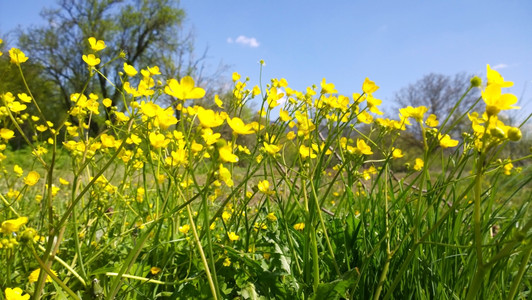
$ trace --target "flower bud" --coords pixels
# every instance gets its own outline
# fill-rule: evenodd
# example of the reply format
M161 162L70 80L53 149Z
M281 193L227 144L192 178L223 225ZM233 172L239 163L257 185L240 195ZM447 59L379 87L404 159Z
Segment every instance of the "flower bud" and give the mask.
M36 237L37 232L35 229L31 228L26 228L22 234L21 237L21 241L24 243L33 242L34 240L35 235Z
M515 142L521 140L522 136L522 133L520 129L516 127L511 127L508 131L508 139Z
M495 137L501 139L505 137L505 133L504 132L501 128L497 127L494 127L490 129L490 134Z
M474 78L471 78L470 82L472 87L480 87L482 83L482 79L480 77L476 76L472 77Z

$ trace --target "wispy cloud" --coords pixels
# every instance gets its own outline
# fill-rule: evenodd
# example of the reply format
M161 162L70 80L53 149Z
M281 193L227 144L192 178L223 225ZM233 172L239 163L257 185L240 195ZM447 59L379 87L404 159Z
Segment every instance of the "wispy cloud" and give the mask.
M227 38L227 42L230 43L234 43L253 48L256 48L260 46L260 44L255 37L247 37L243 35L241 35L236 38L237 39Z
M508 66L507 64L501 63L496 65L495 65L491 68L497 70L507 68Z

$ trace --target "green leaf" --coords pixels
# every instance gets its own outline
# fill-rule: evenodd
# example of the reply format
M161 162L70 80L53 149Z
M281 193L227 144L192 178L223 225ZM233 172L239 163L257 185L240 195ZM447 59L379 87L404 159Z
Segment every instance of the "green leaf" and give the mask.
M339 279L331 282L319 284L316 293L310 298L315 300L322 299L326 299L331 300L344 298L347 290L352 283L352 280L343 279Z

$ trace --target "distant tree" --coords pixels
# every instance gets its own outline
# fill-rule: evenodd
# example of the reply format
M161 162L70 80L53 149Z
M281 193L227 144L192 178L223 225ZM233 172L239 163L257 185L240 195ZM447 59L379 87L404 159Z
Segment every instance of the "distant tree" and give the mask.
M448 116L452 109L462 96L471 86L470 80L474 75L463 73L459 73L453 76L433 73L426 75L415 83L403 88L397 92L394 97L395 104L401 108L408 106L418 107L419 106L426 106L428 110L427 114L435 114L441 122ZM450 118L448 124L450 124L471 107L480 96L479 89L472 89L465 97ZM417 126L411 126L414 133L413 138L419 141L420 135ZM465 123L461 122L453 131L455 134L460 132L464 129Z
M82 59L82 54L88 53L89 47L87 40L90 36L105 41L108 47L97 54L103 62L108 62L122 51L126 53L125 60L115 60L101 70L103 75L95 77L89 84L87 90L98 92L105 98L110 98L114 105L119 105L120 92L105 78L109 79L119 89L122 85L120 75L124 62L139 68L158 65L164 77L180 78L187 75L193 75L199 84L205 79L196 77L203 76L202 63L205 57L205 53L198 58L194 56L193 35L184 33L182 26L185 15L184 10L178 7L178 1L166 0L59 0L57 9L46 9L40 14L48 21L46 26L32 28L19 32L19 46L30 57L43 66L47 76L58 86L65 111L71 107L70 95L83 90L89 77L88 69Z

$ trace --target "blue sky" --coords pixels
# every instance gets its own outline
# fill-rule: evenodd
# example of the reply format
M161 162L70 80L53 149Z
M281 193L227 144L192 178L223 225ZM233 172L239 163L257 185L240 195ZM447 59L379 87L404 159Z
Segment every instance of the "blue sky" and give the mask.
M264 58L263 81L264 85L271 78L286 78L290 87L301 90L326 78L328 82L333 82L340 93L347 95L360 91L364 78L368 77L376 82L381 88L373 95L384 100L383 106L392 107L393 93L432 72L453 75L459 72L466 72L485 76L486 63L498 69L506 80L514 81L515 85L509 91L520 97L518 105L524 108L519 115L524 116L532 111L532 7L532 1L523 0L519 1L346 1L210 1L182 0L181 5L187 13L186 27L194 30L198 55L208 46L208 64L214 68L221 62L230 66L230 73L234 71L251 78L251 85L259 82L259 60ZM42 23L38 14L42 8L55 5L53 0L0 0L0 34L4 34L19 24L23 26Z

